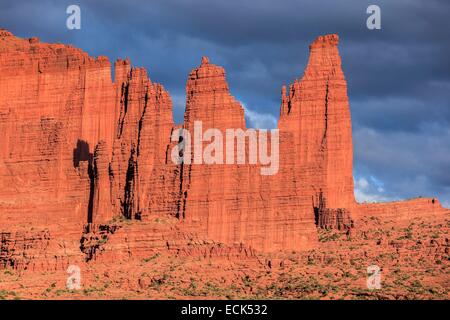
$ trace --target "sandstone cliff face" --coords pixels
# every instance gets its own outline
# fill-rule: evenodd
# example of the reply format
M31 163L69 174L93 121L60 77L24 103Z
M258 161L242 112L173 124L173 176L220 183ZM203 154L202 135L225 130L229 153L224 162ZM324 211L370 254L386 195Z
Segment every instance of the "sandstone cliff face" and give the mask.
M425 215L436 216L449 213L449 210L443 208L438 200L434 198L418 198L402 201L379 203L368 203L357 205L355 217L361 219L367 216L374 216L382 218L386 220L393 221L400 223L410 223L414 219Z
M89 179L85 167L94 148L100 138L107 142L110 149L114 133L115 112L114 105L114 91L110 76L110 65L106 58L93 59L80 50L69 46L44 44L34 38L29 40L16 38L4 30L0 36L0 130L4 136L0 153L1 207L6 207L0 216L1 221L7 220L30 225L67 223L80 224L85 223L87 210L86 204L89 197Z
M186 110L183 125L174 125L171 98L162 85L152 82L143 68L132 68L129 59L115 61L115 82L111 81L111 65L106 57L92 58L81 50L65 45L40 43L38 38L20 39L5 30L0 30L0 131L3 135L0 151L0 221L2 236L0 266L41 269L64 267L67 263L97 259L100 252L110 259L120 259L165 247L178 252L216 252L251 255L253 251L304 250L318 245L317 227L348 230L354 227L353 221L369 214L402 220L428 213L437 215L449 213L434 200L426 199L390 204L356 204L353 193L351 123L346 84L339 55L337 34L318 37L310 47L310 57L303 77L289 86L289 93L283 86L279 121L280 161L278 174L262 176L260 164L198 164L193 158L178 165L171 161L171 149L177 142L171 141L172 132L181 128L192 131L195 121L202 121L202 133L211 128L220 129L225 137L225 129L246 129L243 107L230 93L223 68L213 64L205 57L189 75L186 87ZM170 227L157 226L153 223L163 218L171 220ZM118 228L116 222L138 220L131 226ZM219 250L220 243L230 246ZM248 159L250 145L245 150ZM256 135L265 133L256 129Z

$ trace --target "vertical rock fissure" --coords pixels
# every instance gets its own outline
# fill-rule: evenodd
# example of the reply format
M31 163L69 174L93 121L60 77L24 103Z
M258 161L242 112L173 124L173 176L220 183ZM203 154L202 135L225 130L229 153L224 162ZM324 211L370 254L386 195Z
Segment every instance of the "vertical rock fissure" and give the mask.
M90 190L89 191L88 214L87 224L88 223L92 223L93 221L93 209L94 203L95 183L95 164L91 157L90 158L88 163L88 167L89 185Z
M140 153L141 143L141 133L143 125L144 118L147 110L148 100L148 88L147 86L144 100L144 105L142 114L138 124L138 130L137 149L137 155L139 158Z
M328 119L329 93L329 78L326 82L325 103L324 122L324 131L321 145L321 149L324 150L326 149L327 132L328 128Z
M125 118L128 108L128 98L129 84L127 83L122 83L121 102L122 106L120 111L119 122L119 127L118 131L117 138L120 138L122 135Z
M177 210L176 217L179 219L184 218L184 212L181 212L182 197L183 183L183 169L184 167L182 162L179 167L179 188L178 193Z
M128 166L126 174L125 193L125 197L123 205L123 213L126 219L132 219L133 210L134 196L134 176L136 173L137 167L136 169L137 164L135 160L135 153L136 155L135 147L133 146L130 153L130 157L128 162Z

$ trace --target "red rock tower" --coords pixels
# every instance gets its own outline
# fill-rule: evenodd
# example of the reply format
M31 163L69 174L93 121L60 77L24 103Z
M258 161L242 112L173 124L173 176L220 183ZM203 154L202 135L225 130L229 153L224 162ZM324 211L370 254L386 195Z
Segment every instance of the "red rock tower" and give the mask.
M225 70L221 67L210 63L208 57L202 57L200 66L190 72L186 86L186 108L184 120L184 127L190 131L194 121L202 121L203 127L208 128L226 129L229 128L245 128L244 110L237 100L229 93L229 88L225 78Z
M293 132L293 145L295 156L295 170L298 174L299 188L300 192L308 198L316 209L325 207L332 209L345 208L350 209L355 205L352 166L353 155L352 148L352 136L350 112L347 94L347 86L341 66L341 61L337 46L339 39L337 35L325 35L317 38L310 46L310 55L307 67L302 78L294 82L289 88L289 93L287 97L284 87L282 91L282 103L279 124L280 130Z

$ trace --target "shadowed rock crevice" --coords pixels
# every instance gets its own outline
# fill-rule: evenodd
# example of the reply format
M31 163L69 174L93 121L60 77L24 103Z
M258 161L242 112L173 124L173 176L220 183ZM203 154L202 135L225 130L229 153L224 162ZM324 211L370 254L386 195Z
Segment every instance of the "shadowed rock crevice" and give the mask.
M86 169L87 167L87 174L89 181L89 198L87 206L87 223L92 223L93 221L94 192L95 188L95 176L94 159L94 155L90 151L89 147L89 143L83 140L78 139L75 150L73 148L73 164L74 168L80 169L80 162L87 162Z
M123 204L123 210L124 216L128 219L132 219L134 215L139 215L139 212L135 210L134 206L135 202L135 197L134 199L135 191L135 180L138 175L138 169L136 159L136 152L134 148L132 148L130 157L128 162L128 166L126 174L126 180L124 192L125 192L125 200Z
M85 254L85 260L88 262L94 259L103 250L108 241L110 236L117 232L121 227L120 225L116 224L103 224L97 225L90 223L85 225L82 237L80 240L80 249L83 254Z
M89 143L86 141L78 139L75 150L74 148L73 151L73 164L74 168L78 168L81 161L86 161L91 164L93 159L93 155L94 154L90 153L89 147Z

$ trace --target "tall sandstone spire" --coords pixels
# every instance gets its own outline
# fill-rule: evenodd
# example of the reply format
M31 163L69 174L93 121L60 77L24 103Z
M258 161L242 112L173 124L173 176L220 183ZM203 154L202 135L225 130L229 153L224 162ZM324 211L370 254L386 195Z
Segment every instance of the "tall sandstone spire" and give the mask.
M244 110L237 100L229 93L229 88L225 78L225 72L224 68L210 63L208 57L202 57L201 64L198 68L193 69L189 75L186 87L186 107L184 121L184 127L189 130L192 128L194 121L202 121L204 127L209 128L216 128L222 130L229 128L245 128Z
M327 207L332 209L343 208L351 208L355 205L352 166L353 155L352 148L352 137L350 112L347 94L347 86L341 66L341 61L337 47L339 39L337 35L325 35L317 38L310 46L310 55L307 67L302 78L290 85L288 97L284 88L282 92L282 104L278 129L293 133L292 149L295 154L295 169L298 174L299 190L310 199L315 208Z

